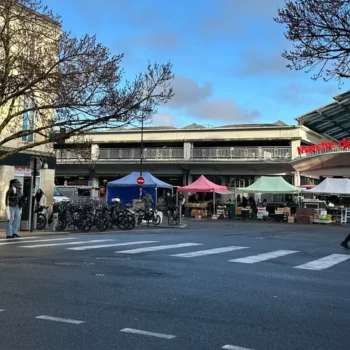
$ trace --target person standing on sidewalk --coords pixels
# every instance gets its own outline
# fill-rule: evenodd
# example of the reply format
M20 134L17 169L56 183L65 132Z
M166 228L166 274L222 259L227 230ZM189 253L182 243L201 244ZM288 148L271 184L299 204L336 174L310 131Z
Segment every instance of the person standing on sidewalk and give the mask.
M16 238L20 236L17 234L20 224L21 215L20 214L22 206L22 193L21 188L22 186L18 179L12 179L9 184L9 188L6 194L6 211L7 217L6 234L6 238Z

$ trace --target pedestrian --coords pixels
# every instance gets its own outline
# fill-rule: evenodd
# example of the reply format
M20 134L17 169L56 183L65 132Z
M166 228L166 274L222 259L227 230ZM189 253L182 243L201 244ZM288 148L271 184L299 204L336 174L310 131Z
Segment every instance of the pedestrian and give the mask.
M22 185L18 179L12 179L9 184L9 188L6 194L6 212L7 216L6 235L6 239L12 238L16 238L20 236L17 233L19 229L20 225L21 214L22 202L22 193L21 189Z
M180 198L181 211L183 218L185 215L186 206L185 208L186 199L185 196L182 194L181 193Z
M348 244L350 240L350 233L340 245L346 249L350 249L350 246L349 248Z
M35 196L36 205L40 208L40 212L43 212L41 213L46 214L46 209L47 199L45 195L42 190L43 189L38 189Z

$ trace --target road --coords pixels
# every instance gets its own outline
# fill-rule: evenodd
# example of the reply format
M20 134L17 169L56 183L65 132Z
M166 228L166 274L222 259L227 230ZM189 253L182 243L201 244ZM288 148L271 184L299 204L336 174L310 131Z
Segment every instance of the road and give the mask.
M349 288L350 252L340 248L339 243L346 230L320 227L299 227L291 225L211 223L192 226L186 230L154 230L141 232L55 236L40 236L14 241L0 240L1 287L0 291L1 349L55 350L72 349L161 349L217 349L292 350L349 349L348 328L350 321Z

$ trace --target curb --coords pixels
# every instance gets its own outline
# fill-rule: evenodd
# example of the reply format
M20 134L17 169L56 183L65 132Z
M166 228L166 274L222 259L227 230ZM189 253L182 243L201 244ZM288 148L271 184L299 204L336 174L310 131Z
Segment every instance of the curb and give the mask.
M77 231L67 231L69 235L70 234L82 234L86 235L101 234L112 234L125 233L123 234L132 233L150 233L150 231L153 233L162 229L165 230L175 230L173 229L181 230L185 229L189 226L186 224L181 224L183 225L175 226L152 226L146 227L148 226L142 226L142 229L137 229L138 226L131 230L118 230L118 229L111 231L112 230L102 232L96 231L81 232Z

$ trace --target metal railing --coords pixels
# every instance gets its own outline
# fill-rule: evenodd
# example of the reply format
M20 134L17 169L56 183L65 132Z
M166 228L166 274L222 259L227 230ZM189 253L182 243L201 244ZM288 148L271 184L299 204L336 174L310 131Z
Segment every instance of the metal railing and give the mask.
M291 160L291 147L207 147L199 148L195 147L191 149L190 158L196 160L213 160L222 159L243 160L247 159L254 160ZM100 148L95 159L100 161L111 160L139 160L141 156L141 152L140 148ZM159 160L184 159L184 148L144 148L143 159L148 160ZM86 160L91 159L91 152L85 152L83 153L65 150L58 150L56 153L57 161L65 160Z
M56 150L56 155L57 161L64 160L80 160L82 161L91 159L91 151L89 150L76 151L72 150Z
M143 159L148 160L152 160L183 159L184 155L184 151L183 148L145 148L143 151ZM125 149L119 148L121 149L99 149L99 160L127 160L140 159L141 155L141 148Z
M287 160L291 158L291 147L217 147L215 148L193 148L191 151L191 158L196 159L244 159L261 160L278 159L283 160Z

